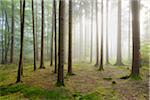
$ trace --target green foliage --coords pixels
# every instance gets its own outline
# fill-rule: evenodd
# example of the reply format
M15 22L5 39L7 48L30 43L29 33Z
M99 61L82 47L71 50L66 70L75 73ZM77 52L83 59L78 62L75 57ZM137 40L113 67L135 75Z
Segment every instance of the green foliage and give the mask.
M56 88L53 90L47 90L40 88L33 87L23 84L20 83L18 84L13 85L5 86L0 87L0 96L3 96L8 95L12 93L16 93L19 92L23 93L24 97L28 98L32 100L43 98L43 99L58 100L70 100L71 98L72 97L68 95L70 94L69 91L64 88Z
M0 94L1 96L6 95L17 92L23 89L24 88L26 87L22 84L17 84L15 85L4 86L0 87L0 91L1 89Z

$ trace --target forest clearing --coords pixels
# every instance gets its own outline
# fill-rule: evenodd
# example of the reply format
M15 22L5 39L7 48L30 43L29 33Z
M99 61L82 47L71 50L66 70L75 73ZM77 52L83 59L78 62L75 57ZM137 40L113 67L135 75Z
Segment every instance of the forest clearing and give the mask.
M150 98L150 0L0 0L0 100L149 100Z

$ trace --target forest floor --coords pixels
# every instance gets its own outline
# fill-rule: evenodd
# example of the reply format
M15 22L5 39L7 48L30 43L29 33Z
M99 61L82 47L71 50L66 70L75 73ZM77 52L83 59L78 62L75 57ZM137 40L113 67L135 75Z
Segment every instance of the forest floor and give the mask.
M67 66L65 66L65 86L63 87L57 87L56 84L57 78L57 74L53 74L53 65L52 67L48 66L48 63L46 63L46 69L37 69L37 71L33 71L33 65L31 64L25 64L24 67L24 73L23 78L21 83L16 84L17 65L13 64L4 65L0 65L0 100L29 100L27 99L34 100L39 100L43 99L50 100L149 100L149 79L150 75L149 71L149 67L144 67L144 65L141 69L141 79L138 80L129 78L130 79L120 79L121 77L126 76L130 74L130 69L126 66L114 66L110 65L108 66L104 66L104 71L98 71L98 67L96 67L91 64L84 64L86 63L78 64L74 64L73 67L73 71L75 75L69 76L66 74L67 70Z

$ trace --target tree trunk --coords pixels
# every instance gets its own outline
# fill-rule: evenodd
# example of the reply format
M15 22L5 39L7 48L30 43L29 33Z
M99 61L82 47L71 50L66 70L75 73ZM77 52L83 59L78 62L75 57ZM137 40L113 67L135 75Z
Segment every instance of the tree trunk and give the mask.
M50 59L51 57L50 62L50 66L54 65L53 64L53 35L54 29L53 31L54 27L54 23L55 25L54 18L54 8L55 10L54 6L55 0L53 0L53 4L52 17L52 24L51 37L51 55Z
M106 1L106 65L110 64L109 59L109 50L108 37L108 5L109 1Z
M41 18L42 16L41 23L42 23L41 28L41 57L40 61L41 59L40 64L40 68L42 68L40 69L45 68L44 63L44 0L41 1L41 7L42 5L41 9L42 7L42 14Z
M37 6L38 8L37 0L36 1L36 29L35 36L35 40L36 44L35 42L36 46L36 59L38 62L39 58L39 53L38 40L38 23L37 25L38 21L38 10Z
M99 70L103 70L103 0L102 0L101 5L101 51L100 62L100 66Z
M57 18L56 13L56 5L57 5L55 0L54 1L54 22L55 26L54 24L55 37L55 64L54 73L57 73L57 61L58 57L56 56L58 56L57 47L57 20L56 16Z
M20 29L21 29L20 32L21 36L20 34L21 38L20 36L21 39L20 44L21 44L20 49L20 55L18 68L17 81L15 82L20 82L21 80L21 71L23 68L23 48L24 34L24 24L25 10L25 0L23 0L23 6L22 4L22 0L20 0L20 22L21 20L20 25L21 26Z
M1 37L2 41L1 43L2 49L2 53L1 64L4 64L4 42L3 44L4 40L4 28L3 30L4 22L4 14L2 9L2 33Z
M134 75L139 76L140 61L140 28L139 13L140 15L139 10L139 4L138 0L132 0L131 2L132 16L132 32L133 38L132 36L133 42L133 53L132 66L132 70L131 75Z
M98 28L98 1L96 0L96 62L95 66L98 66L99 62L99 41Z
M34 22L34 0L32 0L32 18L33 30L33 44L34 56L33 54L34 58L34 72L36 69L36 46L35 39L35 35Z
M122 37L121 26L122 25L121 22L121 6L122 8L121 4L121 0L118 0L118 30L117 34L118 32L117 41L117 60L115 65L120 66L124 65L122 62L122 52L121 47L122 49L122 43L121 45L122 41Z
M91 6L92 6L91 9L91 45L90 50L91 48L90 52L91 50L90 55L90 61L92 64L93 54L92 56L93 52L93 0Z
M69 0L69 39L68 43L69 41L68 54L68 74L71 75L72 75L72 0Z
M129 17L128 15L129 20L128 18L129 21L128 24L129 22L128 26L129 24L128 29L128 63L131 64L131 58L130 54L131 56L130 47L130 29L131 25L130 20L131 15L130 14L130 0L129 3Z
M87 44L86 43L87 33L86 35L87 31L87 25L86 20L87 14L86 16L86 12L85 10L84 17L84 37L83 35L84 39L84 58L86 62L86 50Z
M11 48L10 59L10 63L13 63L14 49L14 0L12 0L12 21L11 34Z
M7 63L8 61L8 54L10 42L10 38L9 29L8 16L6 10L5 11L5 31L8 33L5 33L4 37L5 35L5 59L4 63Z
M64 84L64 36L65 30L63 29L65 29L64 25L65 25L64 21L65 22L64 18L65 20L65 14L64 16L65 12L65 0L59 0L59 55L58 70L58 74L57 85L59 86L63 86Z

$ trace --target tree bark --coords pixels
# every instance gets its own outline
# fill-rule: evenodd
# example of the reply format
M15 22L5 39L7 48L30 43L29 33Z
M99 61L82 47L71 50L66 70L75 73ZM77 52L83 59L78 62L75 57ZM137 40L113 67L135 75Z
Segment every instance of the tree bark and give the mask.
M69 0L69 39L68 43L69 41L68 54L68 74L71 75L72 75L72 0Z
M38 10L37 6L38 8L37 0L36 1L36 29L35 36L35 40L36 44L35 42L36 46L36 59L38 62L39 58L39 53L38 40Z
M51 53L50 62L50 66L54 65L53 64L53 37L54 33L53 35L54 29L54 23L55 25L54 18L54 8L55 10L54 6L55 0L53 0L53 4L52 17L52 24L51 37Z
M13 63L14 51L14 0L12 0L12 21L11 34L11 46L10 59L10 63Z
M2 48L2 53L1 64L4 64L4 42L3 44L4 40L4 34L3 36L4 32L4 28L3 30L4 22L4 14L2 9L2 35L1 36L2 40L1 44Z
M56 5L57 5L55 0L54 1L54 22L55 20L54 24L55 38L55 64L54 73L57 73L57 64L58 60L57 62L58 57L56 56L58 56L57 47L57 20L56 16L57 18L56 13Z
M20 25L20 30L21 28L20 33L21 34L20 37L21 35L20 39L21 37L20 44L21 44L20 49L20 55L18 68L17 81L15 82L20 82L21 80L21 71L23 68L23 48L24 34L24 26L25 12L25 0L23 0L23 4L22 5L22 0L20 0L20 22L21 20Z
M122 41L122 37L121 24L122 26L121 17L121 6L122 8L121 0L118 0L118 30L117 34L118 32L117 41L117 60L115 65L120 66L124 65L122 62L122 52L121 47L122 49L122 43L121 45Z
M90 61L92 64L93 54L93 0L91 6L92 6L91 9L91 45L90 50L91 48L90 52L91 50L90 55Z
M96 62L95 66L98 66L99 62L99 38L98 31L99 33L98 28L98 4L97 0L96 1Z
M64 36L65 30L63 29L65 29L64 25L65 25L64 21L65 22L64 18L65 20L65 14L64 16L65 12L65 0L59 0L59 54L58 69L58 74L57 85L59 86L63 86L64 84Z
M130 20L131 15L130 14L130 0L129 3L129 17L128 15L129 19L128 18L129 22L127 23L129 23L128 30L128 63L131 64L131 57L130 54L131 56L130 45L130 32L131 28L130 30L131 25Z
M109 0L107 0L106 3L106 65L110 64L109 59L109 49L108 36L108 12Z
M36 43L35 39L35 35L34 22L34 0L32 0L32 18L33 30L33 44L34 56L33 54L34 58L34 72L36 69L36 45L35 41Z
M41 18L42 16L41 23L42 23L41 28L41 57L40 61L41 59L40 64L40 69L45 68L44 63L44 0L41 0L41 4L42 8L41 6L42 10L42 14Z
M8 16L6 10L5 11L5 31L8 32L4 35L5 37L5 59L4 63L8 63L8 53L10 44L10 40L9 27Z
M131 2L132 16L132 33L133 37L132 35L133 45L133 53L132 57L133 55L132 64L132 70L131 75L134 75L139 76L140 71L139 73L140 63L140 28L139 13L140 15L139 10L139 4L138 0L132 0Z
M100 53L101 51L100 62L100 66L99 70L104 70L103 67L103 0L102 0L101 5L101 48Z

